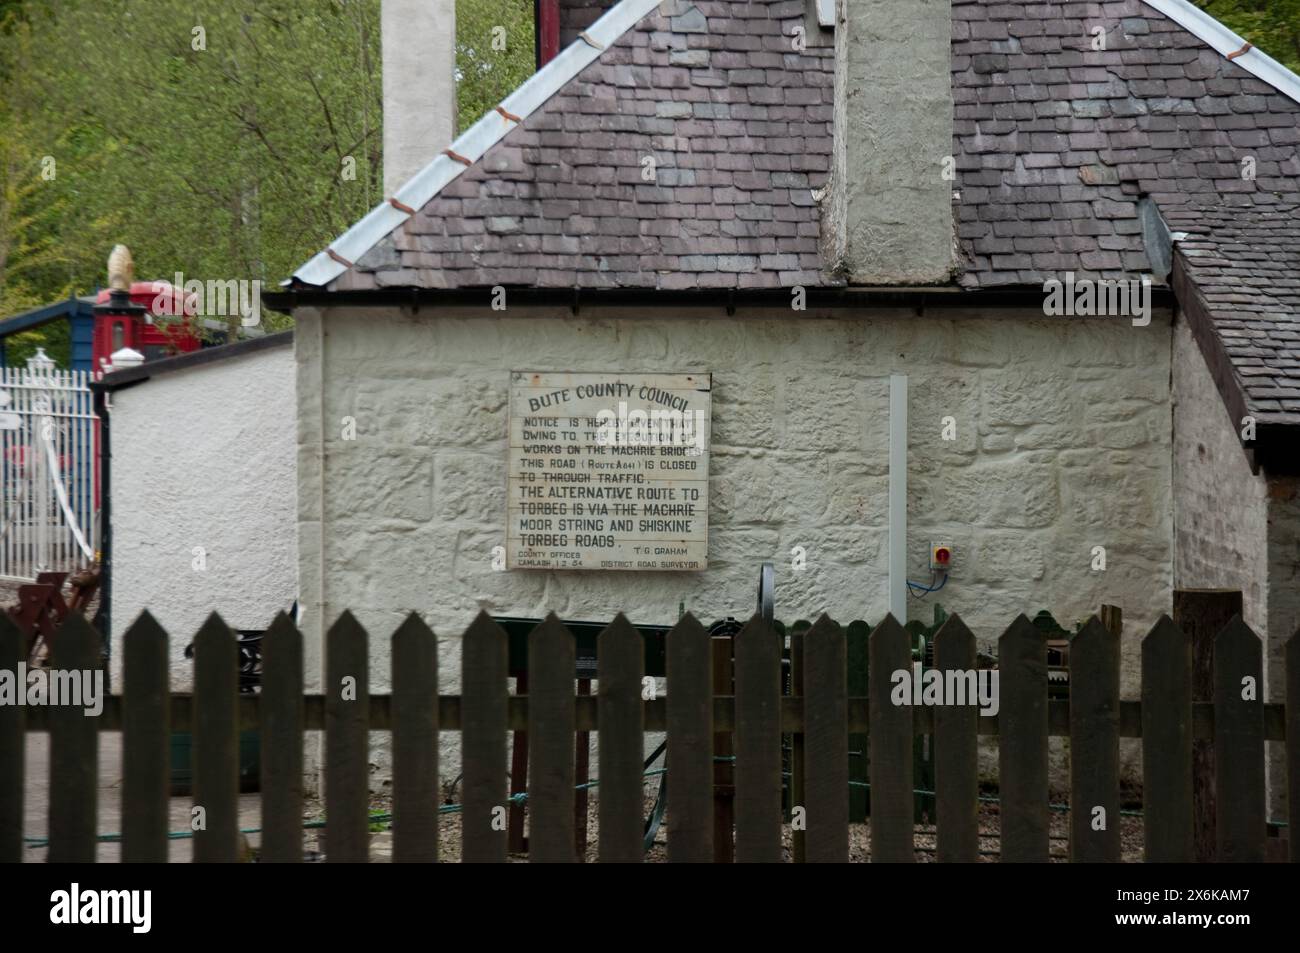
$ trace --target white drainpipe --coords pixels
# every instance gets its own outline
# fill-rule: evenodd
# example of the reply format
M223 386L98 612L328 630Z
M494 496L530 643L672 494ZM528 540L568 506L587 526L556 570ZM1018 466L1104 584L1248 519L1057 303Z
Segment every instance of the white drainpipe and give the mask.
M907 623L907 465L908 379L906 375L890 375L889 453L889 611L900 624Z

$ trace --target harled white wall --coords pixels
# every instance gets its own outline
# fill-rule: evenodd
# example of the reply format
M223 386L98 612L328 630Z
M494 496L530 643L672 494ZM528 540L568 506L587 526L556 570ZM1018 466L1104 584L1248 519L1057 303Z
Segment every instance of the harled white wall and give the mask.
M787 622L820 614L878 621L885 611L888 375L910 374L909 566L914 579L928 580L928 542L937 538L956 547L956 569L946 588L912 610L928 620L934 600L963 615L985 650L1017 613L1049 608L1067 627L1109 601L1125 609L1125 694L1137 695L1138 639L1170 604L1172 565L1170 318L1160 313L1143 329L1126 320L1045 318L1036 312L998 314L875 312L853 317L752 313L570 312L566 309L491 316L434 311L298 310L296 345L299 369L299 545L309 663L319 671L321 628L348 607L371 632L371 690L386 691L390 666L387 639L407 612L419 611L440 636L442 691L459 692L459 634L478 611L602 620L624 610L635 623L672 623L682 602L704 620L752 613L759 563L772 559L777 565L777 616ZM709 570L699 573L492 571L492 547L504 544L508 372L523 370L709 372L713 373ZM793 572L790 553L798 545L807 552L807 570ZM386 737L373 735L375 764L384 765ZM956 440L942 440L943 417L955 418ZM1092 569L1095 546L1106 547L1106 570ZM345 417L355 421L356 439L344 439Z
M160 375L111 395L113 566L112 643L113 685L121 686L123 633L146 607L169 632L174 690L190 690L193 664L181 654L209 613L216 611L235 629L264 629L278 611L289 609L297 593L297 558L294 528L296 491L295 442L295 379L292 347L284 345ZM197 570L195 548L203 549L203 568Z

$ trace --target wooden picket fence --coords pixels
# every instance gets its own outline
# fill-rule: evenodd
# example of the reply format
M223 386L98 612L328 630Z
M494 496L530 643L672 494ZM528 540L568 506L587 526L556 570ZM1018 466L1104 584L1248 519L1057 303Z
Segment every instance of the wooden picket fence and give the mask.
M911 639L890 616L869 635L868 698L849 697L845 631L825 616L802 636L803 696L781 696L781 639L756 615L735 639L734 697L714 696L710 635L686 614L667 637L667 695L642 701L643 638L620 614L599 637L597 695L574 696L574 638L553 615L530 634L528 696L508 695L506 634L484 613L464 633L461 695L438 696L436 637L415 614L391 636L392 693L369 693L370 637L348 612L326 634L325 695L304 695L302 635L285 615L277 618L263 639L261 694L239 695L235 637L218 617L212 616L197 635L194 695L169 694L167 633L146 613L126 634L123 695L111 698L97 719L75 708L0 707L0 861L18 860L22 849L23 738L26 730L51 733L49 861L90 862L96 858L97 733L123 732L122 859L166 861L170 731L193 732L195 803L206 810L206 829L194 834L195 861L238 859L238 736L241 728L262 731L262 861L303 860L303 731L325 730L326 860L363 863L369 855L368 730L392 732L394 861L438 859L439 731L462 732L462 860L505 861L507 731L528 730L530 860L546 862L574 860L574 731L599 730L599 859L639 862L643 855L643 733L667 731L668 860L706 862L714 858L713 800L715 733L734 739L735 860L782 861L782 733L803 736L804 859L815 863L849 859L849 735L869 734L872 861L913 861L913 735L934 737L938 860L975 861L979 855L977 739L998 736L1002 861L1049 860L1048 736L1070 738L1070 858L1075 861L1120 860L1120 737L1143 738L1145 859L1182 862L1193 858L1192 740L1212 738L1216 752L1217 845L1220 860L1262 861L1265 851L1264 742L1285 740L1291 792L1300 772L1300 633L1286 645L1286 706L1259 702L1264 673L1260 639L1237 617L1216 636L1214 703L1193 703L1191 642L1166 616L1143 641L1141 701L1120 701L1119 639L1094 616L1071 641L1069 701L1049 701L1044 638L1025 616L1018 617L999 639L1000 713L982 718L975 707L903 707L890 704L891 672L911 669ZM72 618L53 643L56 667L85 670L100 664L100 638L82 619ZM976 639L955 614L936 635L936 668L975 669ZM0 619L0 658L18 659L21 642L14 627ZM1300 797L1292 796L1288 823L1296 826ZM1105 809L1106 824L1094 830L1095 808Z

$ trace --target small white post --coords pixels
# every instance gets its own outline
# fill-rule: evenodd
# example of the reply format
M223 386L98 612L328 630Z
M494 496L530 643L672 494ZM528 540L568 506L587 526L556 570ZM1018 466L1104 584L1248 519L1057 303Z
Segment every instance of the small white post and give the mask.
M907 375L890 375L889 443L889 611L900 624L907 623L907 469L908 385Z
M28 378L33 386L33 415L30 422L32 438L24 453L29 455L25 462L30 469L35 521L35 565L32 570L32 575L52 568L51 505L49 479L45 446L46 434L53 432L52 395L48 388L55 363L39 346L35 355L27 359Z
M124 347L113 353L110 357L110 362L106 370L110 372L123 370L141 365L144 361L144 354L128 347Z

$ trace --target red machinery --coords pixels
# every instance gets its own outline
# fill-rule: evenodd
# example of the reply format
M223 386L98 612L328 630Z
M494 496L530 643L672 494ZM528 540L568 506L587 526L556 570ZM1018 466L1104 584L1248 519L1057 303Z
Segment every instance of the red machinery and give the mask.
M131 282L129 296L106 289L98 293L95 310L96 317L93 341L92 366L100 370L115 352L127 346L143 354L146 361L201 349L201 341L195 330L196 297L164 281Z

